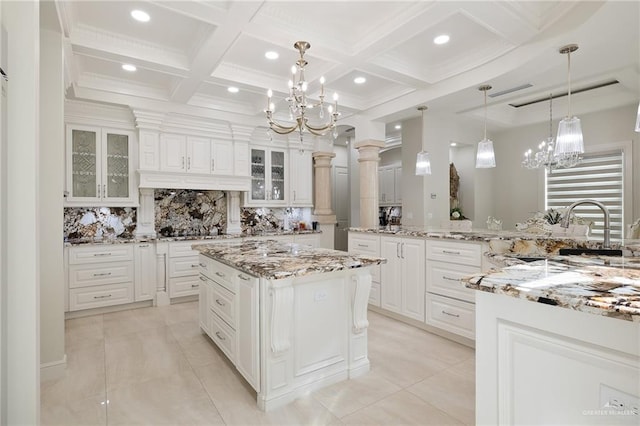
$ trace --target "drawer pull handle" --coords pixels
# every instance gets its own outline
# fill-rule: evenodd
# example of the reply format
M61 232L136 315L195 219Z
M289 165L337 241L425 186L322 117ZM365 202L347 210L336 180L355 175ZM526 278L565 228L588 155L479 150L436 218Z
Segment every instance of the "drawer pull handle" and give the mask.
M241 279L245 281L249 281L251 279L240 274L238 274L238 277Z
M111 274L111 272L106 272L108 273L94 273L93 275L94 277L105 276L110 276Z
M226 340L225 337L220 334L220 332L216 332L215 334L217 338L223 341Z
M219 277L224 278L225 276L226 275L220 272L216 272L216 275Z
M109 294L108 295L96 296L94 296L94 299L102 299L109 298L113 295Z
M96 253L95 252L94 257L103 256L109 256L113 253L108 252L106 253Z
M199 264L192 264L191 266L192 268L196 268L200 266Z
M460 255L461 253L459 251L443 250L442 251L443 253L448 254Z
M199 286L199 284L192 284L191 287L194 288L198 288Z
M138 246L141 248L145 248L149 247L149 244L143 244Z
M199 263L199 266L206 269L207 267L207 265L203 263Z
M206 278L202 276L200 276L199 279L204 282L206 282Z
M458 318L461 316L458 314L456 314L450 313L444 310L442 310L442 313L446 315Z
M220 299L217 299L215 300L218 305L223 307L226 306L225 303L221 302Z
M368 248L368 245L366 244L358 244L357 243L358 247Z
M455 281L457 282L460 281L459 279L455 278L453 278L446 276L443 275L442 277L444 280Z

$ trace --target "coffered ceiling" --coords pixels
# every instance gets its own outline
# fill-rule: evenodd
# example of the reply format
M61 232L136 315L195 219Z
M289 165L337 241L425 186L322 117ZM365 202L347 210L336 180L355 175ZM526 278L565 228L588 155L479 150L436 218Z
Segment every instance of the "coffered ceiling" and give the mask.
M562 45L578 43L581 48L572 55L572 84L575 89L612 80L620 83L575 95L572 103L577 114L634 103L640 99L640 7L637 1L584 2L550 1L140 1L54 1L64 34L68 98L127 105L133 108L205 117L215 120L265 126L266 91L273 88L277 111L283 111L290 68L299 55L292 46L296 40L306 40L312 45L306 55L310 97L318 99L320 76L326 76L325 91L339 93L342 119L358 113L386 123L390 129L400 120L420 115L414 107L425 103L432 111L481 118L483 98L476 87L489 82L496 93L529 83L531 87L489 99L489 126L510 127L548 119L548 105L543 102L519 108L510 105L566 91L567 59L557 51ZM149 13L149 22L136 22L129 13L136 9ZM442 33L451 36L447 44L435 45L433 39ZM273 61L264 57L267 51L276 51L280 57ZM564 111L564 98L559 98L553 109ZM136 72L122 70L123 63L136 65ZM354 77L366 77L366 83L354 84ZM240 89L236 94L228 92L229 85Z

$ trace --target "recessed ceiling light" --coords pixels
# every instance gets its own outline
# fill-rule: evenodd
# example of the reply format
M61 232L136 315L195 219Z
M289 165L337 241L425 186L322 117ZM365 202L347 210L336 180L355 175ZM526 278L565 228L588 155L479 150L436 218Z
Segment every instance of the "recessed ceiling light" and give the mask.
M401 126L402 125L399 124L395 125L395 129L398 130L402 129L401 128Z
M273 51L268 51L265 53L265 57L268 59L273 60L278 59L279 55L277 52Z
M149 14L141 10L135 10L131 11L131 16L136 20L140 22L147 22L151 19L150 18Z
M227 88L228 92L233 93L238 93L239 91L239 89L237 87L231 86Z
M123 64L122 67L122 69L126 71L133 72L137 70L136 66L131 64Z
M366 78L361 76L359 77L354 78L354 83L358 84L362 84L366 82Z
M450 38L448 35L444 34L442 35L440 35L434 38L433 42L438 45L446 44L450 39Z
M457 143L456 142L452 142L451 141L450 146L453 147L457 146Z

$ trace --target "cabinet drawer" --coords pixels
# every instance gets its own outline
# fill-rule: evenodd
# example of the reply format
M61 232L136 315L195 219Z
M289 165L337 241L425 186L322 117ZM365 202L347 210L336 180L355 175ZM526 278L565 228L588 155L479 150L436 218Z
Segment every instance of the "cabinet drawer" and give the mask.
M134 244L106 244L104 245L80 246L74 246L69 248L69 264L79 264L96 263L120 261L132 261Z
M203 240L188 240L190 241L169 242L169 258L191 256L196 256L200 253L192 249L192 245L206 243L209 241Z
M133 282L134 278L134 271L133 262L130 261L126 262L107 262L95 264L91 264L69 265L69 288L76 288L128 282Z
M426 318L426 323L435 327L475 340L475 305L471 303L456 300L427 293L426 298L427 313Z
M133 303L133 282L122 283L107 285L96 287L90 287L70 289L69 294L69 310L72 311L129 303Z
M480 272L480 268L473 266L458 265L450 263L428 260L426 269L427 277L427 291L438 294L443 296L447 296L473 303L475 300L475 291L465 287L463 283L460 281L463 277Z
M192 276L173 278L169 278L169 296L170 298L186 296L199 294L199 289L201 282L199 274L194 276Z
M230 267L205 256L200 256L199 260L200 272L205 276L225 288L232 293L236 293L233 281L234 274L238 272Z
M380 284L378 283L372 283L371 290L369 295L369 299L368 303L371 305L375 306L380 307Z
M235 330L235 305L234 303L235 295L222 286L216 283L212 283L210 290L210 303L211 309L231 327Z
M210 311L210 336L213 341L225 354L234 365L235 363L235 332L221 319L212 311Z
M193 277L199 275L199 260L198 256L192 256L188 257L170 258L169 261L169 277L171 278L192 276Z
M480 267L481 265L481 245L474 243L468 243L445 241L428 240L426 246L427 250L426 255L427 259L436 260L460 264L464 265Z
M349 252L360 254L366 254L368 255L379 256L380 250L380 236L374 236L361 234L357 234L349 233L348 248Z

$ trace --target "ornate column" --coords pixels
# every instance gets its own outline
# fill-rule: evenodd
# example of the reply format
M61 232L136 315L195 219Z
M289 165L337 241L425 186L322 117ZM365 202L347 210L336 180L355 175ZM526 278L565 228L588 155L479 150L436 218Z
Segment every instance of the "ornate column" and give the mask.
M335 214L332 208L331 162L333 157L337 154L331 152L314 152L312 155L314 162L314 203L313 220L318 222L322 234L320 239L321 243L320 247L334 249L334 241L335 227L337 222Z
M359 153L358 163L359 161L360 199L360 227L365 228L373 228L378 226L379 188L378 172L379 152L385 145L383 141L375 140L364 140L354 144Z
M240 200L240 191L226 191L227 214L226 231L224 231L228 234L240 234L242 230L241 227Z

